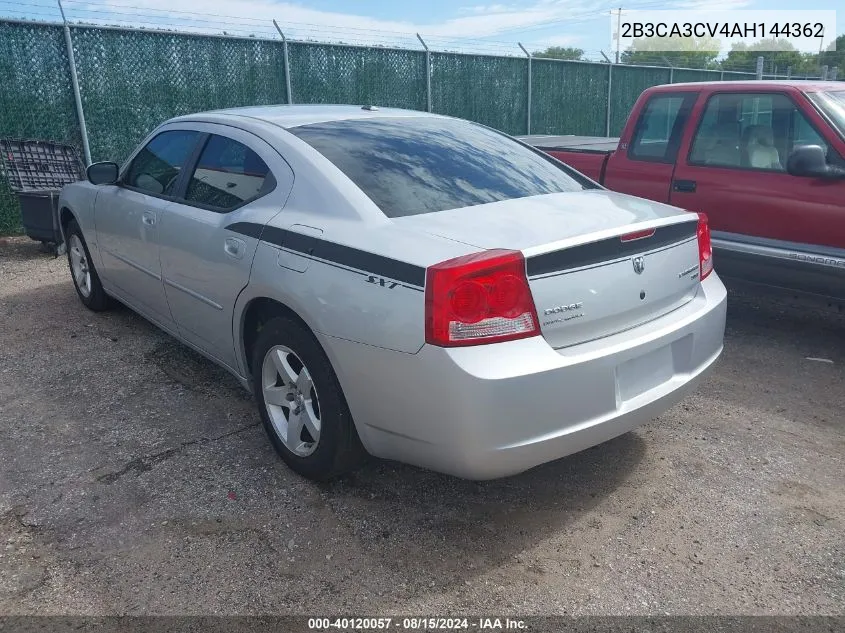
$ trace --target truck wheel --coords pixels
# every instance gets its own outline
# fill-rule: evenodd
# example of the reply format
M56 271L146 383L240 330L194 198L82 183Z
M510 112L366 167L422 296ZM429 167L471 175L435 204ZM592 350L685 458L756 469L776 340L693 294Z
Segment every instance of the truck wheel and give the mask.
M279 317L270 320L263 325L256 341L252 361L253 389L264 427L275 449L290 468L299 474L313 480L326 480L352 470L361 464L366 456L335 373L325 353L311 332L291 318Z
M66 228L67 242L67 251L69 266L76 291L83 304L93 311L103 311L112 306L112 300L104 291L89 252L80 228L75 220L71 220Z

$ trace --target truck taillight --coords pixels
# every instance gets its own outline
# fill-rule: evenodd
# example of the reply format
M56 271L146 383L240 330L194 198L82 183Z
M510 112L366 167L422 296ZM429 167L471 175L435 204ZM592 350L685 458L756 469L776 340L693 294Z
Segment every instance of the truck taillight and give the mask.
M425 291L425 335L427 343L443 347L465 346L507 341L539 335L538 318L527 280L524 258L520 252L499 249L485 251L455 258L427 268Z
M700 280L703 281L713 270L713 256L711 240L711 234L707 215L703 213L698 213L698 222L697 235L699 252L700 272Z

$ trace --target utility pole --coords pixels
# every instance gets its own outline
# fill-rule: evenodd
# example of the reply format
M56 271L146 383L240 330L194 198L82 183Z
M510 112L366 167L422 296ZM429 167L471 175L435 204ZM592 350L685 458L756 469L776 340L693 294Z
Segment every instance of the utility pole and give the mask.
M620 61L621 35L621 22L622 8L620 7L617 13L617 20L616 43L616 52L615 59L617 65Z
M274 18L272 21L277 31L281 36L283 44L283 62L285 78L287 104L289 105L293 104L292 96L289 59L289 53L287 39Z
M431 74L431 54L429 48L418 32L417 37L423 46L425 50L426 78L426 95L427 111L432 112Z
M518 42L519 46L526 55L528 59L527 86L527 135L531 135L531 119L532 97L532 56L522 44Z
M92 164L92 160L86 123L75 61L71 32L60 0L57 0L62 19L64 35L71 77L71 81L76 111L86 168Z

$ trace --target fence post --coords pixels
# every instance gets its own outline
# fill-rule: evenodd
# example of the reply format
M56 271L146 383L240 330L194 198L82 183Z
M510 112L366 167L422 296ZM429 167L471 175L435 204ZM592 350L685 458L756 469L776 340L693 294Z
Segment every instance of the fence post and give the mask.
M613 64L609 62L608 67L608 79L607 98L606 121L606 132L605 136L609 137L611 128L611 106L612 84L612 74Z
M791 79L792 73L792 66L788 66L787 69L787 74L786 76L787 80Z
M521 43L517 43L528 58L528 67L527 90L527 135L531 135L531 120L532 98L532 56Z
M62 7L61 0L57 0L62 18L64 35L69 62L72 86L77 116L79 125L83 151L86 167L92 163L87 129L76 67L72 41L70 30Z
M823 65L821 68L821 79L823 80L827 80L828 78L828 72L829 68L828 65Z
M417 37L423 46L425 50L426 78L426 97L427 111L432 113L431 73L431 57L429 48L421 37L419 33L416 33Z
M671 84L675 82L673 82L674 72L674 68L671 66L670 65L669 82Z
M838 72L838 67L833 67L829 72L829 77L827 77L831 80L837 80Z
M289 56L288 51L288 44L285 36L278 25L275 19L273 19L273 24L280 35L283 43L283 61L286 86L286 94L287 102L289 105L293 103L290 77Z
M756 74L756 80L762 80L763 76L764 62L764 57L759 55L757 59Z
M720 81L724 81L724 71L723 69L720 73Z

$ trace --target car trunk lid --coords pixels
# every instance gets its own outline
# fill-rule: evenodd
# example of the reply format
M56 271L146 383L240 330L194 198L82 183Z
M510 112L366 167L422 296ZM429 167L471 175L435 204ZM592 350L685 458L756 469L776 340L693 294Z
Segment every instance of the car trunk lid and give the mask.
M664 315L684 305L694 297L699 283L699 254L696 236L697 220L694 216L671 224L644 223L640 226L627 228L618 234L562 248L539 252L526 258L529 281L543 335L553 347L558 348L597 339L633 328Z
M511 200L454 210L394 219L398 225L415 228L482 249L504 248L523 251L529 284L537 311L541 333L554 348L560 348L608 336L646 323L682 306L694 297L699 283L699 254L696 236L697 216L673 207L605 191L598 190Z

